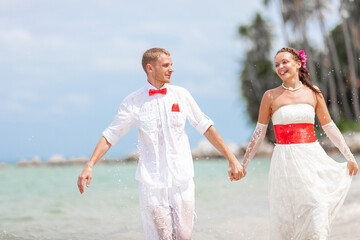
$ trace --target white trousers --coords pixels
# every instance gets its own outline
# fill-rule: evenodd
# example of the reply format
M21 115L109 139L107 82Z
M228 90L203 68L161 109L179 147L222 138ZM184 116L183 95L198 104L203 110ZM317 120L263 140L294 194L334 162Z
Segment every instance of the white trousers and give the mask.
M145 184L139 183L139 193L140 207L143 227L145 232L146 240L187 240L191 239L192 230L195 216L194 207L195 209L195 187L192 178L188 183L180 186L175 186L168 188L156 188L148 186Z

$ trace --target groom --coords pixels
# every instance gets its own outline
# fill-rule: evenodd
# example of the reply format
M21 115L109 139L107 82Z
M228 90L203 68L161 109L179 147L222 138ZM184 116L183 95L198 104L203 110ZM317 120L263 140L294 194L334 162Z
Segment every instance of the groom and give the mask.
M139 195L143 227L145 232L146 239L150 240L159 239L191 239L194 216L194 185L193 178L194 174L193 163L188 137L185 131L186 118L199 133L204 135L213 146L226 157L229 162L229 168L228 172L230 180L239 180L246 174L242 166L230 151L210 120L201 110L188 91L183 88L169 84L173 72L171 54L163 48L152 48L143 53L142 65L147 77L147 82L144 87L132 93L124 99L113 122L103 131L103 135L97 145L89 161L78 178L78 186L80 193L84 193L84 182L89 188L92 175L93 167L102 156L123 136L128 132L133 125L138 128L138 143L140 156L136 172L136 178L139 182Z

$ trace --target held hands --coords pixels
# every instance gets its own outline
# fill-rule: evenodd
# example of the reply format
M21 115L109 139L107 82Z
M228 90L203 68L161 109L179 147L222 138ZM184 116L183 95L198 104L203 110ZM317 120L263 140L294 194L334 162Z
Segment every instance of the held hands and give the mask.
M85 180L87 180L86 185L86 187L88 187L90 186L90 182L92 178L92 167L86 165L81 174L79 175L77 184L80 192L82 194L84 191L84 186Z
M244 167L236 160L236 161L229 162L228 174L229 176L230 181L234 181L233 180L237 181L241 179L246 176L246 171Z
M349 170L349 175L352 176L356 175L358 171L358 167L357 163L352 161L348 161L347 164L347 166Z

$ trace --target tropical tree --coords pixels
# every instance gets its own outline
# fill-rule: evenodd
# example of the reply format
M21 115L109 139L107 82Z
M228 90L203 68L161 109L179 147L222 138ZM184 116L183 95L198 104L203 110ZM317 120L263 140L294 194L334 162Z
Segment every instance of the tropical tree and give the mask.
M340 0L340 8L339 8L342 21L342 27L346 50L349 69L350 82L351 86L351 90L352 96L351 101L352 103L355 116L355 120L360 124L360 118L359 97L358 88L357 84L356 67L354 63L355 62L356 62L354 57L352 44L351 42L351 38L348 26L347 17L348 19L348 12L344 7L344 6L343 2L347 2L346 1Z
M342 3L342 8L347 12L345 13L349 26L350 34L352 39L351 43L352 43L355 50L357 56L359 57L360 55L360 23L359 19L360 13L360 1L356 0L343 0ZM359 74L360 61L355 61L359 63L356 65Z
M283 1L281 0L273 0L273 1L277 8L281 16L282 24L282 28L285 44L286 46L290 46L289 43L290 43L289 34L286 27L286 22L284 16ZM267 6L269 6L271 0L263 0L263 3Z
M273 88L279 85L280 83L273 69L273 62L268 59L272 59L270 55L272 49L271 44L273 36L272 35L272 29L258 12L250 25L243 25L239 27L238 32L240 36L244 39L249 49L246 54L245 58L242 62L243 67L240 78L242 94L246 101L246 109L249 117L253 124L257 122L259 108L262 96L266 90ZM271 141L275 141L272 125L270 122L267 133L267 138Z
M291 0L282 0L283 11L282 12L285 22L290 22L293 26L294 32L297 32L298 37L301 41L303 45L308 58L307 65L309 69L311 82L318 85L317 76L313 59L313 56L311 52L309 43L306 29L307 21L313 13L313 1Z
M329 88L331 103L331 107L334 118L338 123L340 115L338 107L337 94L335 82L333 75L331 73L331 68L329 68L327 59L330 58L333 64L336 76L337 84L339 92L340 97L342 101L342 108L344 111L344 117L347 121L351 121L352 119L350 108L347 99L346 88L344 84L344 79L341 73L341 69L338 55L332 35L328 31L324 17L323 11L328 9L327 0L315 0L315 8L320 26L324 42L324 50L325 58L323 61L323 72L328 72L329 80Z
M329 32L324 15L329 9L329 4L337 0L316 0L312 1L292 0L263 0L264 5L269 6L269 2L273 2L277 8L283 22L282 27L286 44L297 49L304 49L308 56L307 65L310 73L310 77L313 84L319 85L323 93L333 117L341 130L357 130L360 125L359 91L360 81L360 23L359 19L360 13L360 1L354 0L339 0L340 8L341 24ZM259 12L249 25L239 27L239 34L249 46L243 63L241 75L241 90L247 103L247 111L252 122L257 122L258 108L263 94L266 90L279 85L280 81L278 81L272 65L271 47L272 37L272 28L267 25ZM321 48L315 48L309 44L306 28L307 22L315 19L319 22L324 44ZM294 30L291 36L288 31L291 25ZM289 37L295 40L293 43ZM338 104L342 105L340 109Z

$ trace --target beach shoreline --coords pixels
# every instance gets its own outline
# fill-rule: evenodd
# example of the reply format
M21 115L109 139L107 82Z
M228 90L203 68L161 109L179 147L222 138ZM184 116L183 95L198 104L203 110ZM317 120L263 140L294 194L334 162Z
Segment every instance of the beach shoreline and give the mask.
M85 194L80 194L76 186L76 178L81 170L78 166L70 166L22 168L13 166L2 172L0 176L1 191L0 200L3 204L0 207L0 239L6 240L39 239L86 239L90 240L103 239L124 239L133 240L144 239L140 216L140 210L138 200L138 185L134 177L136 169L136 163L126 163L115 165L100 165L95 169L90 188L86 188ZM220 240L257 240L268 239L269 230L268 175L270 164L270 158L255 158L249 166L247 176L239 182L230 182L227 177L227 162L223 159L202 160L194 161L195 175L195 186L197 219L194 225L193 239ZM360 216L360 204L358 200L360 196L360 178L355 176L347 197L334 222L331 239L340 240L346 239L355 240L360 236L357 220Z
M56 154L52 156L45 161L42 161L39 157L35 156L31 159L22 159L16 162L16 166L21 167L62 166L74 166L79 165L84 166L89 161L89 157L85 156L66 158L64 156ZM203 159L207 160L212 159L218 159L224 157L205 139L198 143L198 145L192 149L192 155L194 160L199 160ZM99 164L117 164L129 162L137 162L139 158L138 151L134 150L124 157L103 157L99 162ZM345 140L353 154L358 156L360 153L360 131L344 134ZM318 141L330 157L336 157L341 153L327 137L321 137ZM255 156L258 157L271 157L275 144L264 141L259 148ZM247 143L238 145L229 141L227 144L231 152L233 152L238 159L242 159L246 151ZM0 169L6 169L9 164L5 162L0 162Z

